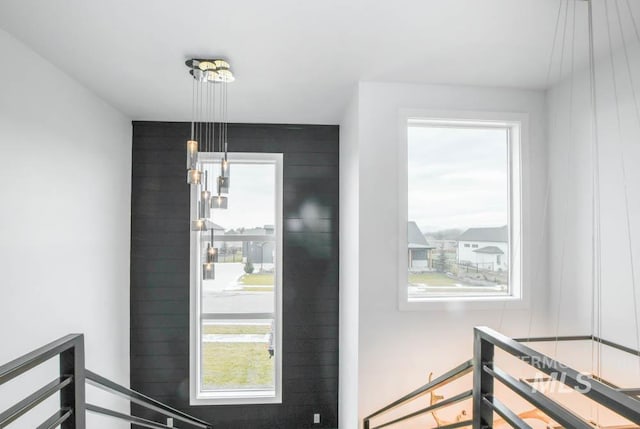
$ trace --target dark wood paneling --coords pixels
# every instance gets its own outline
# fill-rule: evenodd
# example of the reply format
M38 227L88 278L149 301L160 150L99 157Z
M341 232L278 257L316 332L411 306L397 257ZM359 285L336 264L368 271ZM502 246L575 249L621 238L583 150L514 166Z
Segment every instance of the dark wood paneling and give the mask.
M188 399L189 277L189 189L185 182L185 143L190 131L189 124L173 122L133 122L131 289L131 387L212 423L219 429L262 428L337 428L338 365L338 126L322 126L233 124L229 125L229 150L235 152L275 152L284 154L283 177L283 253L284 257L283 272L283 403L276 405L212 406L190 407ZM311 225L306 225L301 216L301 209L306 204L314 204L320 217ZM322 414L322 424L312 424L313 412ZM134 407L140 416L153 416Z

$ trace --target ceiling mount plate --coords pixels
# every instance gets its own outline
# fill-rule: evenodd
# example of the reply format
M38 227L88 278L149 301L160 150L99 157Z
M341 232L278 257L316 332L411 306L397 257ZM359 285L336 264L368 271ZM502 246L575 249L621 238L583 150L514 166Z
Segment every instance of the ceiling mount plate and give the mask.
M233 82L235 78L230 68L229 62L223 59L216 58L212 59L197 58L193 58L186 61L185 63L189 70L190 75L194 77L194 79L204 82L221 82L228 83Z

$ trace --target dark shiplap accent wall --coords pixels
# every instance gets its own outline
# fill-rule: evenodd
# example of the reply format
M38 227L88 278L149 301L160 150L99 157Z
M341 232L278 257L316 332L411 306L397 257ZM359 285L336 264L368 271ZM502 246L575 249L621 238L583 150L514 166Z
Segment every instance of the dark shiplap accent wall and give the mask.
M262 428L337 428L338 365L338 126L229 124L229 150L233 152L275 152L284 154L283 177L283 254L284 258L283 273L283 403L278 405L208 406L188 406L189 331L189 190L185 180L185 144L190 132L189 123L133 122L131 279L131 388L212 423L217 429ZM312 425L312 413L322 414L322 424ZM303 222L301 212L311 216ZM150 415L142 410L135 409L141 415Z

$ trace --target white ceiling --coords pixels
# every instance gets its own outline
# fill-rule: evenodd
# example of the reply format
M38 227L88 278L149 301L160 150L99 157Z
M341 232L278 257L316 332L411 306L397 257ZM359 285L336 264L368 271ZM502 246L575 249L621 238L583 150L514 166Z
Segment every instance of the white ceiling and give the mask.
M191 81L183 61L192 56L221 56L229 59L237 79L229 88L231 121L335 124L339 122L354 85L358 80L423 83L441 83L528 88L544 88L559 0L400 0L388 1L364 0L247 0L225 1L199 0L1 0L0 5L0 26L25 43L133 119L160 120L187 120L190 113Z

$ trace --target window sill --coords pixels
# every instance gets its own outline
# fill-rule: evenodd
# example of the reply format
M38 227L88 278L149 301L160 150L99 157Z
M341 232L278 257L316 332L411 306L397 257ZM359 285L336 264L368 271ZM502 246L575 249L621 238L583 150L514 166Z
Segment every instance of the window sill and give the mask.
M191 397L190 405L195 406L225 405L272 404L282 404L281 395L273 391L236 391L232 392L228 391L222 391L220 392L205 392L198 394L196 398Z
M399 300L399 311L457 311L478 310L515 309L524 309L528 308L528 303L521 297L510 295L492 296L480 297L482 296L441 297L425 298L421 300L409 301L404 297Z

